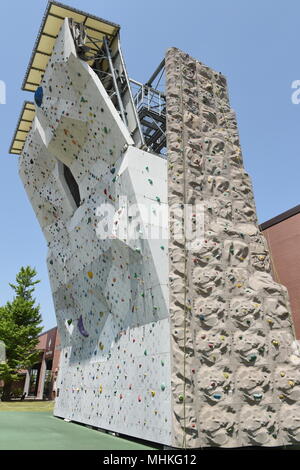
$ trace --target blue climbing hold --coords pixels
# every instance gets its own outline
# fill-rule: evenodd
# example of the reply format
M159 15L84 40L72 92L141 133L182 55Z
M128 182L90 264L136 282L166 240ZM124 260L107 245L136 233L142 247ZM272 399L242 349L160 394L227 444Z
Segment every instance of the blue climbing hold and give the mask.
M215 393L213 396L213 398L217 400L221 399L222 395L218 393Z
M41 107L43 100L43 89L42 87L38 87L35 92L34 96L35 102L39 108L40 107Z

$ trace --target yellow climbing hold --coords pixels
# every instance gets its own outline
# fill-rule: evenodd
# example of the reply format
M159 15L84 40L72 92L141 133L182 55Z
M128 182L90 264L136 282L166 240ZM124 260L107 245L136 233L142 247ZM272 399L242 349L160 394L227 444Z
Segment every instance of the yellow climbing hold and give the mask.
M151 396L154 397L156 393L153 389L151 392Z
M102 385L100 385L99 390L100 393L102 393L103 389Z
M290 387L294 387L295 383L293 380L289 380L288 383L288 384Z
M93 277L93 272L88 272L87 274L90 279L94 278Z

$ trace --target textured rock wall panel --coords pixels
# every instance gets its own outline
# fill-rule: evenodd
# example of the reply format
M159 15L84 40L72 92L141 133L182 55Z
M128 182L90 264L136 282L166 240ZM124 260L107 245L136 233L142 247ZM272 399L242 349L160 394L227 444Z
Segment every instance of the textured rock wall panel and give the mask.
M255 445L275 446L296 442L300 440L299 367L293 360L291 347L294 337L286 288L274 282L270 273L270 260L264 237L259 233L251 183L248 175L244 170L235 115L229 104L225 77L173 47L166 54L167 109L168 181L170 214L170 307L172 366L173 421L173 445L180 447L217 446L231 447ZM197 204L203 206L204 220L203 241L197 238L191 243L175 235L177 223L193 221L194 213L191 218L174 209L189 205L195 213Z
M89 66L77 58L67 21L64 22L43 80L43 103L36 107L36 117L26 142L20 161L20 175L48 244L48 269L62 345L60 370L57 382L58 395L55 407L55 415L72 420L156 442L171 444L170 346L168 276L168 218L165 213L167 206L167 160L135 148L129 132L121 120L99 79ZM79 187L81 200L78 209L67 186L62 169L63 163L69 167ZM148 231L154 231L156 236L150 239Z

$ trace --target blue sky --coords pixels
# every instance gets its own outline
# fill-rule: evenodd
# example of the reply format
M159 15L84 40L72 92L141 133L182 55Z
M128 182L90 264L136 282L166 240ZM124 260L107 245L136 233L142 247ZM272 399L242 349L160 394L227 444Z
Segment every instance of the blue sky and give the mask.
M260 223L299 204L299 180L300 174L299 141L300 105L292 104L292 82L300 79L299 34L300 1L296 0L179 0L153 0L149 3L138 0L112 0L108 2L92 0L63 0L67 4L120 24L122 45L129 75L139 81L146 81L161 60L168 47L175 46L226 75L229 85L231 104L237 114L245 166L252 179L258 214ZM0 80L5 81L7 88L6 104L0 106L1 140L0 179L2 229L0 235L0 304L4 303L13 296L8 284L13 281L20 267L28 264L36 267L41 283L37 286L36 297L40 304L45 330L56 324L46 265L46 244L18 176L17 157L8 155L8 150L22 104L25 99L33 99L29 92L21 91L21 85L46 5L46 0L12 0L1 3L0 56Z

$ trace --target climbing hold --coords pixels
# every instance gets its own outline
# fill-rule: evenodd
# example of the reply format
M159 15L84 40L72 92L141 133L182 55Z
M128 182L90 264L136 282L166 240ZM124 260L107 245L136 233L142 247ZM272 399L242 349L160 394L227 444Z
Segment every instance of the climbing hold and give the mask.
M257 358L258 357L254 354L253 354L249 356L248 359L249 362L255 362L255 361Z
M181 396L180 394L178 398L180 402L183 402L184 400L184 395L181 394Z
M166 387L164 384L161 384L161 390L164 391Z
M263 396L263 394L259 393L254 393L253 396L254 399L257 400L261 400Z
M79 332L83 335L81 336L87 337L89 336L88 332L85 329L83 323L82 315L81 315L78 320L77 325Z
M35 102L36 103L38 107L42 107L41 106L43 102L43 89L42 87L38 87L35 92L34 94L34 98Z
M68 319L70 320L67 320L68 325L71 325L73 320L72 319Z
M87 274L90 279L94 278L93 277L93 272L88 272Z
M221 399L222 395L218 393L215 393L213 396L213 398L217 400Z
M156 393L156 392L152 390L151 393L152 397L154 397Z

